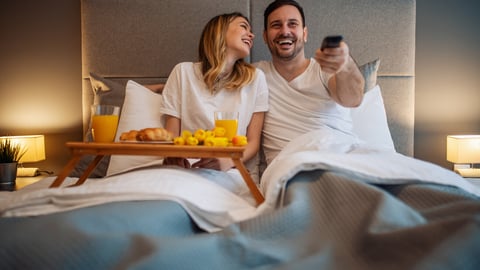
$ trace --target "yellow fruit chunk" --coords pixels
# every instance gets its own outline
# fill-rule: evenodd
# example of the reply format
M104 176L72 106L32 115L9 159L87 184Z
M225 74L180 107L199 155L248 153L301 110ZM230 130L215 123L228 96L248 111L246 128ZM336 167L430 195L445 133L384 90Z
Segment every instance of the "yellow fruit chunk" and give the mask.
M246 136L242 135L237 135L232 138L232 144L235 146L244 146L248 144L248 141Z
M206 136L206 131L203 129L199 129L195 131L194 136L198 141L200 143L201 143L205 140Z
M173 141L174 143L174 145L184 145L185 143L185 139L182 137L175 137Z
M216 127L213 129L213 133L215 137L221 137L225 136L226 131L225 128L221 127Z
M204 142L204 145L207 146L214 146L215 142L214 141L214 137L207 137Z
M193 136L191 132L192 131L187 130L183 130L182 133L181 137L182 136L186 141L189 137L192 137Z
M189 145L198 145L199 142L198 139L192 136L188 137L186 140L186 144Z
M214 137L215 136L212 130L206 130L205 133L205 139L209 137Z
M206 146L218 146L223 147L228 146L228 139L225 137L209 137L205 139L204 144Z

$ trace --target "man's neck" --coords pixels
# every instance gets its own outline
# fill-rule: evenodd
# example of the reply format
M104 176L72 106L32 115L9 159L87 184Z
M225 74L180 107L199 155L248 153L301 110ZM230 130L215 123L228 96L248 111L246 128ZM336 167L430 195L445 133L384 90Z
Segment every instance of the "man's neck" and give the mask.
M299 54L295 59L285 60L277 58L272 59L273 64L276 70L288 83L303 73L307 68L311 60L306 58L303 54Z

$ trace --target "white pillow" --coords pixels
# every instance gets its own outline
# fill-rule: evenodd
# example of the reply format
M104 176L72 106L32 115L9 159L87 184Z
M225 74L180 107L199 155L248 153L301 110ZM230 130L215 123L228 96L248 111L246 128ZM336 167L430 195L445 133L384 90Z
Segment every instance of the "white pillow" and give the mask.
M395 151L394 145L389 128L380 87L381 86L377 85L365 93L362 103L360 106L351 110L351 115L353 123L353 132L362 140L368 144L374 146Z
M125 98L121 113L116 135L115 141L119 141L119 138L122 132L126 132L132 130L138 130L149 127L163 127L161 120L161 113L158 111L162 103L162 99L161 95L156 93L141 85L129 79L126 86ZM118 155L112 155L107 172L107 176L124 172L138 168L153 165L160 164L164 161L162 157L152 156Z

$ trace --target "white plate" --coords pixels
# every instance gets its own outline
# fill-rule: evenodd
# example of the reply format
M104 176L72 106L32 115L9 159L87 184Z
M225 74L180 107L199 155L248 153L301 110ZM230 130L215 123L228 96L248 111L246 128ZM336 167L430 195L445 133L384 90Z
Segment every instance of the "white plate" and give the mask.
M125 143L142 144L173 144L173 141L169 140L171 141L120 141L120 143Z

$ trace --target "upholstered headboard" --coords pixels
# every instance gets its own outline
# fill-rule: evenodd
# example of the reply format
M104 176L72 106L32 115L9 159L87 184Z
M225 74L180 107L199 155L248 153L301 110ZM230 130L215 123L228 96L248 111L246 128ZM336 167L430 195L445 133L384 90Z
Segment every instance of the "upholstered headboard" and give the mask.
M141 83L164 82L175 64L182 61L195 61L197 57L197 45L202 28L211 17L221 13L240 11L250 18L256 38L251 57L252 62L270 58L270 54L262 39L263 23L263 11L271 0L161 0L82 0L82 41L84 122L87 123L89 118L89 106L94 98L89 76L91 72L120 83L125 83L129 78ZM378 76L378 83L381 87L389 125L397 152L413 156L414 95L415 17L415 0L299 0L305 11L309 37L306 50L309 57L327 34L342 34L348 43L353 57L361 64L377 59L381 60Z

